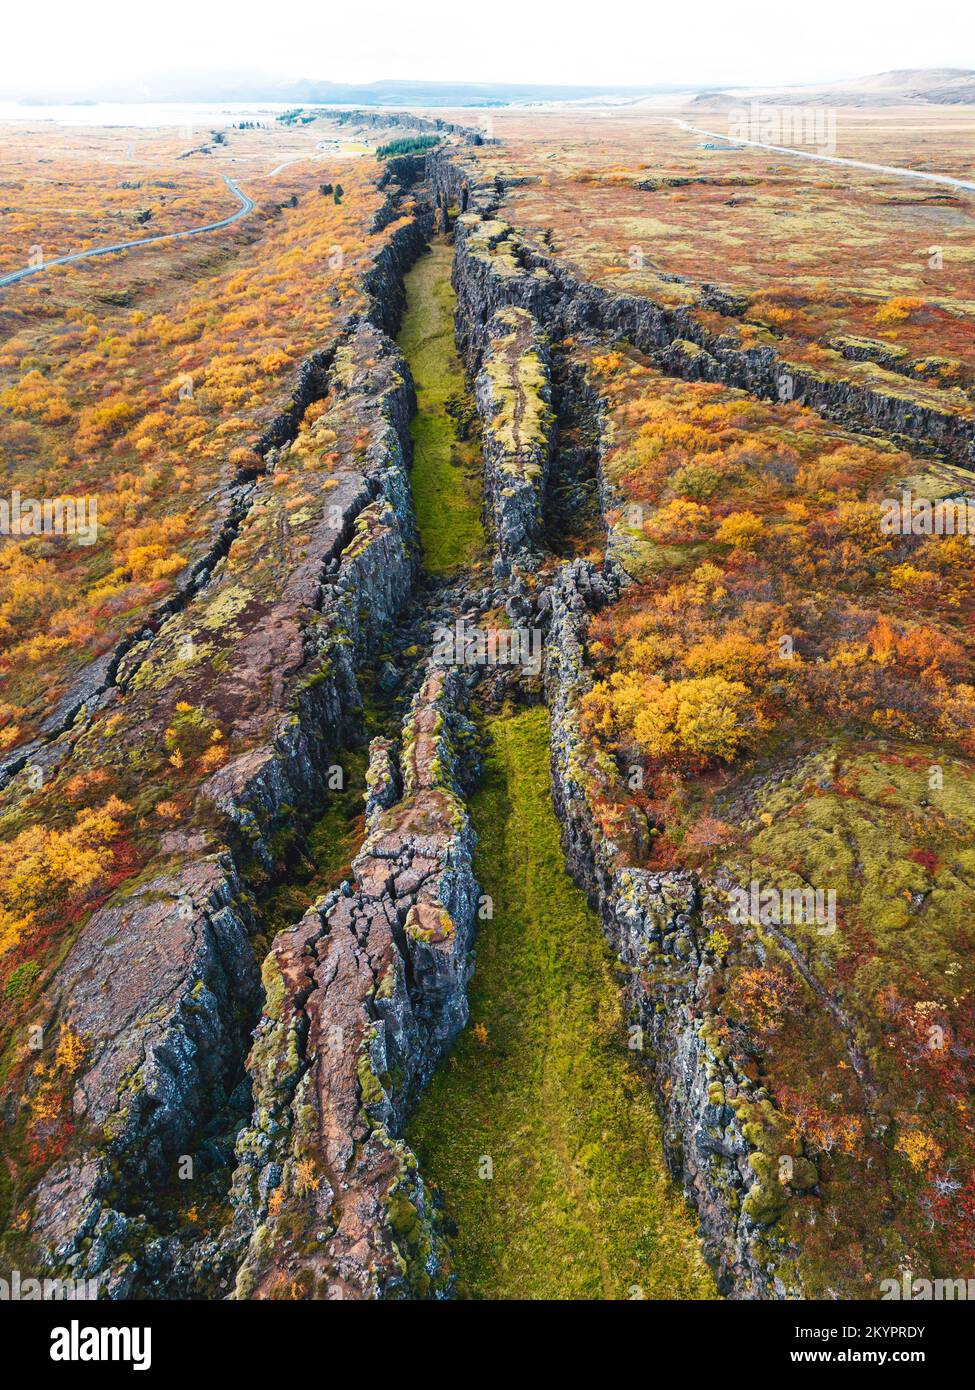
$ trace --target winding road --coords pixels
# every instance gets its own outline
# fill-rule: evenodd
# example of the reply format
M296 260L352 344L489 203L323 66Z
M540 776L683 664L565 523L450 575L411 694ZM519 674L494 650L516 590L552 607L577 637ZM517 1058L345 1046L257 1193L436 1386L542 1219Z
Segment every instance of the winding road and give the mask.
M975 182L967 181L943 174L935 174L893 166L888 166L861 161L850 158L823 154L791 147L784 147L730 135L726 132L717 132L697 127L677 118L671 118L680 127L689 132L738 145L759 148L782 154L789 155L886 174L931 182L936 184L960 188L969 191L975 191Z
M0 276L0 288L13 284L46 270L53 266L67 264L95 257L180 239L186 239L226 227L236 222L253 210L255 203L228 175L222 175L224 182L241 203L240 208L231 215L218 221L196 228L138 239L85 250L58 257Z

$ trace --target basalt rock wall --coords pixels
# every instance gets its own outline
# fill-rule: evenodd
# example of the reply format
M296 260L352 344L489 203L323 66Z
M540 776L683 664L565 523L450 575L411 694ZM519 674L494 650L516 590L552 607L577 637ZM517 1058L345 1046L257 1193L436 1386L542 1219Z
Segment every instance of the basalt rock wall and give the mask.
M485 499L498 554L504 563L536 567L541 557L545 495L552 455L555 419L552 409L551 365L546 338L535 320L522 308L499 310L489 325L488 347L476 384L476 403L482 419Z
M376 329L363 323L336 354L331 381L332 409L320 421L368 432L370 442L360 472L347 472L322 494L322 520L310 528L304 561L285 575L283 588L254 631L242 630L236 646L240 666L221 675L222 693L237 684L239 717L270 720L268 735L218 769L201 787L201 801L218 811L223 834L202 823L172 836L170 867L91 916L74 943L43 1001L44 1030L64 1028L85 1039L88 1057L75 1083L74 1108L85 1137L73 1158L48 1170L35 1197L34 1237L52 1264L84 1277L102 1276L111 1292L122 1295L159 1276L163 1253L138 1214L143 1186L164 1184L177 1155L190 1151L193 1132L239 1083L246 1037L259 1000L250 878L274 870L274 836L290 826L297 809L320 798L325 770L358 724L359 697L355 673L410 592L416 569L416 546L406 473L413 392L405 363ZM129 687L127 717L149 722L163 694L145 672L163 668L168 654L237 587L236 578L221 568L191 606L166 624L145 653L131 652L132 671L119 673ZM268 705L262 668L292 670Z
M751 1159L757 1150L745 1135L744 1106L757 1100L754 1085L730 1061L709 1028L708 991L711 970L702 947L714 921L720 921L720 901L712 889L687 872L655 873L630 866L624 845L612 842L598 823L589 799L588 742L579 729L578 703L593 683L584 659L584 634L590 615L618 595L618 580L596 570L589 562L575 561L564 566L546 595L550 619L545 658L545 691L551 719L551 755L554 801L563 829L563 845L569 867L599 913L610 944L625 969L624 990L628 1012L662 1113L666 1161L700 1217L705 1252L724 1294L738 1299L800 1297L802 1289L775 1276L778 1250L766 1227L771 1200ZM646 828L633 824L621 831L621 837L637 839Z
M236 1277L236 1297L265 1297L295 1285L306 1296L354 1298L443 1296L450 1289L439 1219L410 1150L398 1136L418 1092L467 1019L466 988L478 891L471 866L474 838L463 800L458 760L468 765L472 730L462 712L467 690L457 673L430 668L411 706L398 759L391 759L387 741L378 740L369 785L402 786L400 799L372 795L369 834L353 866L353 879L315 905L298 924L278 936L264 965L266 1001L249 1062L256 1104L251 1124L240 1134L233 1194L236 1214L230 1242L244 1253Z
M553 337L586 336L627 341L654 358L664 371L684 378L720 382L771 400L794 399L845 425L886 434L904 446L925 452L941 452L962 463L975 463L975 420L916 401L906 393L830 376L787 360L771 345L742 348L731 333L715 334L694 318L691 307L666 308L645 297L604 290L578 278L554 257L536 247L497 214L504 183L478 184L472 167L455 151L442 151L431 163L434 188L454 201L463 189L466 209L453 223L457 245L454 285L458 296L458 336L472 367L478 364L487 344L487 326L498 309L514 305L528 309Z

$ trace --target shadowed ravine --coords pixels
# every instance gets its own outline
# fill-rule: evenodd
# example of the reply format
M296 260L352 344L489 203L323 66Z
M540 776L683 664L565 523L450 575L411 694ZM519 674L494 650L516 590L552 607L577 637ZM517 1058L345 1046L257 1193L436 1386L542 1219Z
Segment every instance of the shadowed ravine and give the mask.
M441 1065L406 1132L426 1178L440 1189L454 1233L451 1243L459 1297L472 1299L707 1298L716 1294L696 1236L696 1221L663 1165L660 1126L647 1080L626 1048L626 1029L612 957L598 922L566 871L551 796L548 719L538 706L487 717L487 770L470 808L478 839L475 867L482 894L490 895L494 915L479 923L476 970L470 988L471 1020L450 1057ZM417 448L411 482L427 568L434 574L472 563L482 545L474 451L459 442L447 404L464 390L452 332L451 246L439 241L407 277L408 307L399 341L416 379L420 411L412 427Z
M476 449L460 436L457 419L447 409L452 402L460 402L464 389L463 371L455 351L453 331L454 295L449 281L453 246L438 238L405 277L407 307L397 342L409 362L417 392L418 410L411 427L415 449L411 483L426 567L433 574L441 574L473 560L483 544Z
M659 1123L648 1086L626 1048L626 1031L612 959L597 921L565 871L550 787L547 717L536 707L490 720L491 746L483 785L472 801L472 813L479 840L475 866L481 889L493 899L493 919L480 924L469 1026L423 1098L407 1133L425 1174L444 1194L448 1215L458 1228L452 1243L460 1297L494 1299L708 1298L716 1295L695 1234L696 1222L663 1166Z

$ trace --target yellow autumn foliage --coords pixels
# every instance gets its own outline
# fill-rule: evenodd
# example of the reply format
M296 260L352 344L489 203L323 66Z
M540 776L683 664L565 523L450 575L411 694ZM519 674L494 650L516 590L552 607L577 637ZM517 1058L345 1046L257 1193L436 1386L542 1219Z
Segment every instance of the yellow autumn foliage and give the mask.
M105 876L112 864L111 844L122 831L122 818L130 808L113 795L100 808L86 808L78 812L72 825L62 831L34 824L0 846L0 955L14 946L29 928L36 913L56 900L87 894Z
M635 672L614 672L607 681L599 682L582 701L583 728L639 747L650 758L667 759L684 755L702 762L733 759L749 737L750 731L758 722L758 714L745 684L716 675L669 681Z

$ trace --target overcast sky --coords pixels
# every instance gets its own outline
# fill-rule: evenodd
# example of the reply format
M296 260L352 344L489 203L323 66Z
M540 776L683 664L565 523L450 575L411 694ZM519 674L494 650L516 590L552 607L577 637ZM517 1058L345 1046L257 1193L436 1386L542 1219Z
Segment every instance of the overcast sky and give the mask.
M646 0L638 5L617 0L472 0L381 0L162 0L157 5L138 0L20 0L5 7L0 54L0 99L26 86L49 93L159 74L246 70L284 77L360 82L382 78L584 84L774 83L828 80L906 67L975 67L975 6L971 0L946 0L926 5L910 0L814 0L800 5L774 0L684 0Z

